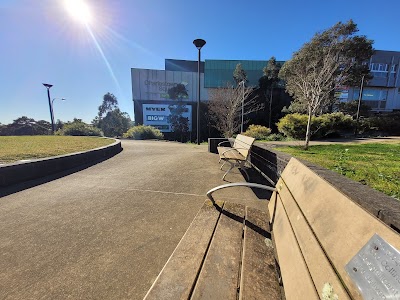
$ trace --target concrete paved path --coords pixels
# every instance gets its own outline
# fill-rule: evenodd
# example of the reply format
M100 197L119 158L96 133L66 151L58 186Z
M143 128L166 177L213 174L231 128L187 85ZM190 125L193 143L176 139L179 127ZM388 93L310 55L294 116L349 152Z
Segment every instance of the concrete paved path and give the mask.
M123 141L123 152L108 160L73 174L0 198L0 299L142 299L184 233L205 199L205 194L208 189L224 183L221 179L223 173L219 169L217 156L207 152L207 147L169 142L139 141ZM251 190L244 188L236 188L215 193L215 198L241 202L264 209L267 201L259 201ZM237 170L226 179L235 182L244 180Z

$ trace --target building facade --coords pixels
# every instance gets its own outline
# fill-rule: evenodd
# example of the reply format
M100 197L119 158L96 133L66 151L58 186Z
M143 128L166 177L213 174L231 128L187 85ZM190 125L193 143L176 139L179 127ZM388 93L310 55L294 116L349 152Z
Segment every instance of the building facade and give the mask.
M151 125L166 133L172 131L167 117L171 114L170 108L179 101L184 102L185 110L183 116L189 120L189 131L195 131L193 124L196 124L198 84L198 62L172 59L165 59L165 70L155 70L131 68L132 84L132 93L134 105L134 112L136 124ZM362 98L363 103L371 107L373 112L391 112L400 109L400 80L399 76L400 52L377 50L370 60L369 65L373 79L369 82L364 84ZM246 72L248 79L248 86L255 87L259 86L259 80L263 75L263 68L268 64L266 60L255 61L245 60L206 60L200 63L200 78L201 86L200 90L201 102L207 102L209 89L224 87L228 84L234 85L233 73L239 62ZM361 83L359 87L342 87L336 91L336 97L342 102L348 102L359 99ZM181 99L171 99L169 90L179 84L183 85L188 94ZM286 96L281 87L281 98ZM284 61L276 61L282 65Z
M364 84L362 97L361 99L363 103L371 107L373 112L391 112L396 110L400 110L400 80L399 76L400 52L376 50L369 62L369 68L373 79ZM359 100L361 85L361 81L359 87L350 87L342 93L341 101L348 101Z
M184 105L184 112L182 116L188 119L189 131L193 131L195 122L194 116L196 116L198 87L198 83L197 62L173 60L166 60L166 70L156 70L131 68L132 88L132 93L134 105L134 112L136 124L150 125L159 129L165 133L172 132L171 125L168 118L173 108L177 105L178 101ZM186 90L186 95L176 99L171 98L171 89L178 85L181 85ZM208 98L207 90L202 83L200 91L202 101L206 101ZM204 83L204 73L200 73L200 82ZM192 71L195 67L196 72Z

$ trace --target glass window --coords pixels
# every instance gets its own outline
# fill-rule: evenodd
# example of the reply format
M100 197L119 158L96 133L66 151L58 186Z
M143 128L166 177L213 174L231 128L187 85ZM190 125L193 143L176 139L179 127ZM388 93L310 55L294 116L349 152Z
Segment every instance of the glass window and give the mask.
M387 64L377 63L371 63L370 68L371 71L382 72L387 72L388 68L388 65Z
M367 101L377 101L384 100L386 101L388 93L388 91L386 90L381 89L365 88L363 91L362 100ZM358 99L360 91L360 89L356 89L354 90L353 99ZM377 104L376 107L378 106Z

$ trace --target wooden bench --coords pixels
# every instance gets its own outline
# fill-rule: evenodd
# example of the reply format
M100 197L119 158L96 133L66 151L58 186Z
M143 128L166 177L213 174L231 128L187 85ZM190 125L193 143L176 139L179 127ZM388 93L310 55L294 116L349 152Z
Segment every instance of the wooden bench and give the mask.
M230 147L226 147L220 146L224 143L230 143L227 141L219 143L217 148L220 160L225 162L221 167L221 171L225 163L227 162L230 164L230 168L226 171L222 178L224 180L226 176L234 167L238 167L245 172L245 174L249 180L249 176L244 166L249 157L250 153L251 146L252 146L255 140L254 138L239 134L238 134L234 141L233 145Z
M219 189L247 183L229 184L215 188L208 193L210 200L206 202L194 220L147 294L145 299L282 299L400 299L400 238L399 234L363 209L296 159L292 158L279 179L268 206L268 212L262 212L242 205L214 200L212 194ZM247 184L252 187L263 187L256 184Z

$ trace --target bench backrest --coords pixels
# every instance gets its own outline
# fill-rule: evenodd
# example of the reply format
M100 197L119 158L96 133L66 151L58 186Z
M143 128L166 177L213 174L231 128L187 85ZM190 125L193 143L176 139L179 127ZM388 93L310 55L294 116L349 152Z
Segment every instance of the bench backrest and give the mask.
M251 147L253 144L255 140L254 138L239 134L238 134L234 141L233 148L237 149L243 156L247 158L250 152Z
M284 288L286 299L322 299L322 292L327 283L331 285L335 294L341 299L362 299L360 292L354 281L346 271L345 267L372 237L377 234L394 247L400 250L400 235L345 196L334 187L297 160L292 158L282 174L276 186L278 191L273 193L269 205L270 221ZM377 261L364 260L361 264L359 269L354 268L354 276L360 275L361 280L374 288L374 284L361 276L368 277L368 268L376 264L385 263L376 256ZM376 271L376 274L383 282L393 274ZM400 257L394 257L394 263L400 262ZM392 286L392 290L386 293L396 293ZM400 294L400 283L396 288Z

